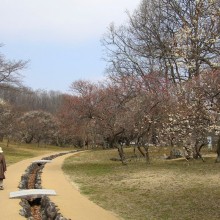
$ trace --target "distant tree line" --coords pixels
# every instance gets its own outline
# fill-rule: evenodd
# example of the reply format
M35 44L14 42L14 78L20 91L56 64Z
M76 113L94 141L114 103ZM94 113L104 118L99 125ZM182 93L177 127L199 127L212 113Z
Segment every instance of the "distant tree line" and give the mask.
M39 90L33 91L32 89L25 87L21 87L17 88L17 87L10 86L10 87L0 89L0 98L1 98L7 102L12 104L18 109L23 110L21 111L41 110L46 111L52 113L56 113L56 112L59 108L62 102L62 98L63 94L61 92L55 91L47 91Z

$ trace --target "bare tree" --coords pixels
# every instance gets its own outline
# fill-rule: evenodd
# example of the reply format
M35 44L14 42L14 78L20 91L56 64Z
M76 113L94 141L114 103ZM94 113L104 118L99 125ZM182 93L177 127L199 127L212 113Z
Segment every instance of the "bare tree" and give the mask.
M129 22L117 28L112 24L103 39L103 44L106 49L106 60L110 63L107 72L112 76L117 77L123 75L134 75L141 77L151 72L159 71L164 77L173 82L179 82L184 81L200 74L203 69L217 69L220 67L219 60L220 42L219 35L220 27L219 0L215 1L204 0L200 1L190 0L158 0L154 1L143 0L133 14L128 14Z
M8 85L13 85L20 86L21 84L21 80L22 76L20 72L22 70L26 67L27 63L27 61L21 61L23 60L16 61L12 60L8 60L3 56L5 55L0 54L0 85L1 87L5 87Z

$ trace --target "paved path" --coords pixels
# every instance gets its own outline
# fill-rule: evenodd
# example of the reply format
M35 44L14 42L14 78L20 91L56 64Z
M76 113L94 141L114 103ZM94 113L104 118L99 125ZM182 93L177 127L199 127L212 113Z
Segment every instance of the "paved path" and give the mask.
M61 167L64 159L70 156L70 154L66 154L68 155L61 156L54 159L44 167L42 177L42 184L43 188L52 189L56 191L58 195L49 198L57 205L60 210L60 212L63 216L72 220L120 220L114 214L105 210L86 198L80 194L78 190L67 180L67 178L62 171Z
M20 199L9 199L9 196L10 192L18 191L18 187L20 180L21 182L21 177L24 173L26 169L31 163L32 161L37 160L42 158L42 156L37 157L26 160L24 160L18 163L11 165L7 168L6 174L6 178L4 181L4 190L0 190L0 219L3 220L24 220L25 218L19 215L19 210L23 208L19 205Z
M57 205L60 210L60 212L63 216L72 220L120 220L114 214L105 210L92 202L85 197L81 195L77 189L68 181L66 176L63 173L61 167L63 162L65 158L70 156L70 154L65 154L67 155L60 156L52 160L52 162L45 165L42 175L42 187L46 189L53 189L57 192L57 196L51 196L50 199ZM23 208L19 205L20 199L9 199L9 193L14 191L18 191L18 185L21 179L21 176L32 161L40 159L49 155L45 155L22 161L18 163L12 165L8 167L6 174L6 178L4 182L5 189L0 191L0 205L1 209L0 214L0 219L9 220L24 220L25 218L19 215L19 210Z

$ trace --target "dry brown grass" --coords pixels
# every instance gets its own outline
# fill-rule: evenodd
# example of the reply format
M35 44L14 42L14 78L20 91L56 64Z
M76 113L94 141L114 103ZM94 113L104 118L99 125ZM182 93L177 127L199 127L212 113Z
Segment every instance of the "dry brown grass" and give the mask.
M97 151L93 151L82 153L67 159L63 167L70 179L75 182L83 194L84 194L101 206L116 213L123 218L128 220L169 219L219 219L220 215L219 205L220 203L220 177L219 172L220 164L214 163L214 157L207 157L205 163L199 160L195 160L188 162L184 160L175 160L169 161L161 159L164 152L153 149L151 153L155 159L148 165L141 159L129 161L128 165L124 166L119 162L110 161L109 158L113 157L117 157L117 150ZM126 149L129 154L131 149Z

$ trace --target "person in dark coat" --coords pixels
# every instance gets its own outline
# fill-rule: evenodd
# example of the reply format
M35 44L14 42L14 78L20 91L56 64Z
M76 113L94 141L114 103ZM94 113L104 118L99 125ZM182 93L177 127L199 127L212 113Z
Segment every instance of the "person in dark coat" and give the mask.
M0 190L3 190L4 189L3 184L3 179L5 179L5 171L7 170L6 165L5 159L2 148L0 146Z

